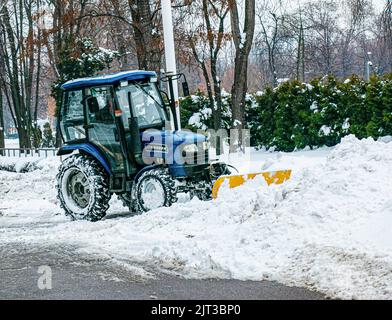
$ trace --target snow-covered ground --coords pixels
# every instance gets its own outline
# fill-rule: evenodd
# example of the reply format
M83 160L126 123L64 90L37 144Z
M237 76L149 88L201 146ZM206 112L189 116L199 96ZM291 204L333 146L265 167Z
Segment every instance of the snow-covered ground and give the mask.
M42 169L28 173L13 173L0 171L0 243L18 242L77 245L80 250L123 261L151 264L170 272L176 272L190 278L232 278L246 280L275 280L288 285L305 286L338 298L372 299L377 298L392 299L392 167L392 141L376 142L371 139L359 140L349 135L337 147L289 153L252 152L249 159L231 156L230 161L244 172L256 172L262 170L293 169L292 179L283 185L266 187L264 181L256 179L234 190L222 189L218 200L204 203L196 199L167 208L158 209L139 216L130 216L117 200L113 199L108 218L99 222L72 222L63 216L57 202L54 181L58 159L45 159L39 163Z

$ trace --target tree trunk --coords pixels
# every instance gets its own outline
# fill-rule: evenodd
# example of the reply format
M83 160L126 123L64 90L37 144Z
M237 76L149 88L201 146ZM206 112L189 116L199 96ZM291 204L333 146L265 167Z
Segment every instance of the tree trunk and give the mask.
M244 128L244 118L245 100L248 87L247 84L248 77L247 76L248 60L248 56L241 53L237 53L235 59L235 65L234 84L232 88L232 110L233 128L238 130L238 140L235 145L233 143L232 145L237 151L237 147L242 148L242 131Z
M214 105L215 103L212 89L211 84L210 78L208 73L207 68L204 62L202 64L203 77L204 76L206 84L207 92L209 101L209 105L214 115L215 112L214 107Z
M297 80L300 81L305 82L305 53L304 34L304 30L302 20L301 21L299 29L298 45L297 58Z
M277 44L277 40L279 24L279 19L275 13L271 13L272 16L274 21L274 27L271 41L270 39L269 39L267 30L265 27L265 25L261 16L259 16L261 28L264 37L264 41L267 47L268 53L268 58L269 70L271 74L271 79L270 83L271 83L273 87L276 87L278 83L277 80L276 63L275 58L275 54Z
M214 129L216 133L222 128L222 106L221 87L220 80L218 76L217 67L218 56L222 46L224 35L224 22L230 8L223 6L221 11L218 10L213 1L203 0L202 4L203 8L204 19L206 24L206 29L209 46L210 68L214 91L214 96L215 100L212 106ZM210 11L209 9L211 5L219 22L218 27L218 31L216 37L216 44L215 42L214 31L211 22ZM222 149L222 142L218 134L217 133L216 149L216 154L220 156Z
M136 45L136 49L138 60L139 69L156 71L158 74L160 71L162 54L161 47L161 40L154 24L149 0L128 0L129 6L131 11L133 28L134 30L134 38Z
M26 96L25 93L29 91L29 88L23 80L30 77L28 73L32 72L31 66L26 68L25 58L29 61L30 56L25 52L25 43L18 28L22 28L23 21L21 12L19 13L20 17L17 17L17 12L15 12L15 19L18 24L15 32L11 22L10 15L7 6L3 6L1 13L2 19L4 26L6 39L9 51L3 49L2 54L4 59L6 72L9 78L9 89L16 120L19 137L20 147L23 148L30 148L31 146L30 134L31 124L31 113L29 101L25 100ZM23 7L20 1L19 9L22 11ZM1 40L5 39L3 36Z
M3 107L3 96L1 90L0 91L0 149L4 148L5 146L4 134L5 128L4 120ZM1 149L0 151L0 155L4 155Z
M220 81L217 76L216 59L214 59L211 63L211 70L214 86L214 88L215 104L213 105L214 109L213 107L214 114L213 112L214 120L214 130L218 133L218 132L222 127L222 103L221 90ZM217 134L216 147L216 153L218 156L222 154L222 142L218 134Z
M55 140L55 146L56 148L60 148L62 145L62 138L60 132L59 124L58 122L58 118L55 118L56 131Z
M39 44L38 49L37 66L35 88L35 96L34 115L33 121L34 123L34 127L36 127L37 123L38 116L39 98L40 75L41 71L41 44ZM38 33L38 37L40 37L40 30Z
M382 21L383 35L382 35L384 39L386 48L386 57L387 65L389 68L389 72L392 72L392 2L388 1L384 8L382 15Z
M237 150L245 151L243 144L243 130L245 127L244 118L245 100L247 91L248 71L248 61L253 41L255 30L255 0L247 0L245 3L245 8L244 12L245 18L243 32L241 31L238 8L236 0L230 0L229 5L233 37L233 41L236 49L234 83L232 87L232 113L233 127L236 131L235 141L230 142L232 151Z
M196 47L191 37L189 39L189 43L193 53L194 57L199 65L202 71L206 86L209 103L209 105L211 109L213 114L214 114L214 98L211 83L210 78L206 64L204 60L201 60L197 52Z
M35 92L33 122L33 144L34 148L39 148L41 142L37 135L38 133L38 126L37 122L38 118L39 96L40 79L41 69L41 44L38 44L37 65L36 77L35 84ZM38 38L40 38L40 32L38 29Z

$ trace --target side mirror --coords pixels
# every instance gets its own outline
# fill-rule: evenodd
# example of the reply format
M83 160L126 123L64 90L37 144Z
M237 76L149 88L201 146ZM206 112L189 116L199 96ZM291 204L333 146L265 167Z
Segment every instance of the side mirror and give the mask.
M87 103L89 110L90 113L93 114L98 112L99 110L99 104L97 98L92 96L90 96L86 98Z
M188 83L185 81L186 82L182 82L182 86L183 92L184 97L188 97L190 95Z

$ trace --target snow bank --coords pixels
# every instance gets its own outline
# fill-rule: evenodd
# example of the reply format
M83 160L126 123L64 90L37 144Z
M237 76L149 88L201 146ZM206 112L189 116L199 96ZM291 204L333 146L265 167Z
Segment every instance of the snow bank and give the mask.
M21 173L30 172L44 168L58 162L57 158L53 158L49 160L44 158L37 158L31 157L33 158L10 157L6 157L0 156L0 170L4 170L14 172Z
M369 299L378 298L392 298L392 197L392 142L376 142L371 139L360 140L348 135L337 147L323 150L286 154L260 153L258 160L262 158L262 163L254 164L254 168L261 167L268 169L290 164L294 170L290 181L280 186L265 187L263 180L255 180L235 190L223 189L218 200L210 202L202 202L195 199L186 203L179 203L170 208L161 208L139 216L120 216L125 213L118 202L114 201L108 218L97 223L81 222L70 222L59 213L53 188L54 166L28 174L0 173L0 210L4 213L0 220L0 243L19 241L53 243L72 243L91 253L104 253L115 259L143 262L193 278L233 278L245 280L274 280L290 285L305 286L325 293L333 297ZM47 225L18 228L5 228L22 222L26 226L27 221L47 221Z
M0 170L4 170L14 172L19 172L17 173L24 172L33 171L37 169L36 166L37 159L12 158L8 157L4 157L0 156Z
M55 177L59 163L58 158L49 158L47 159L36 159L36 170L32 172L20 173L9 172L0 170L0 229L14 224L18 226L26 224L28 228L34 224L51 222L55 221L59 218L64 221L68 220L60 215L55 217L56 214L60 214L56 198L55 185ZM18 158L14 159L10 158L9 162L13 165L18 164L18 166L23 164L22 159ZM0 157L0 161L4 161L4 157Z

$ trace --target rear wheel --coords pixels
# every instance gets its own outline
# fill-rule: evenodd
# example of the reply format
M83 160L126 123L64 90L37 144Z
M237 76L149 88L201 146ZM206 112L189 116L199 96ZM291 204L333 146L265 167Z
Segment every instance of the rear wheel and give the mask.
M174 180L172 178L168 170L164 168L154 169L144 172L139 178L136 183L133 192L136 200L137 210L145 212L162 207L168 207L177 201L177 191Z
M109 207L109 203L111 196L109 191L108 178L106 173L99 162L91 157L79 154L71 156L64 160L59 169L57 176L57 182L58 198L60 205L64 210L66 215L70 216L75 220L81 220L98 221L104 217Z

